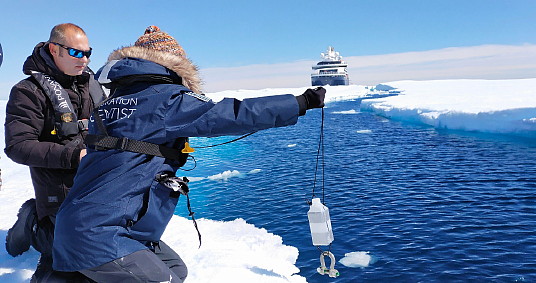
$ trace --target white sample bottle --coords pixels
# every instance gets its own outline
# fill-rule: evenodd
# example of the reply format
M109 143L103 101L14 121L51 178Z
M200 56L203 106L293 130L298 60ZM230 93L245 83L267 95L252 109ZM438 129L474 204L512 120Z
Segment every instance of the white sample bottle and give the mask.
M321 203L319 198L313 198L312 203L308 212L308 216L312 239L313 245L316 246L327 246L334 240L329 213L329 209Z

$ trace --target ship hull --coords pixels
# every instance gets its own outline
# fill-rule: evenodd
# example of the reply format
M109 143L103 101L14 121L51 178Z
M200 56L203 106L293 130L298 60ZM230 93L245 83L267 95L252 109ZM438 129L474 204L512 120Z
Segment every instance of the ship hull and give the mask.
M347 76L312 76L311 78L312 84L312 86L321 86L328 85L332 86L345 85L349 85L349 80Z

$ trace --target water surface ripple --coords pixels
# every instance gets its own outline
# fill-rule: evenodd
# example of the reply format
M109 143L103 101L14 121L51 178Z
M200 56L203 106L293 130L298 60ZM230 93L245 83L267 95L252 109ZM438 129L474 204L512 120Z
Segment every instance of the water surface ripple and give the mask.
M349 268L337 263L341 276L335 280L317 274L319 251L312 246L306 214L308 209L306 201L312 194L321 111L315 110L302 117L296 126L259 132L237 143L196 151L197 169L184 175L205 177L235 169L242 174L224 181L203 179L192 183L191 199L197 216L218 220L241 218L282 237L285 244L297 247L300 252L297 265L308 282L483 282L536 282L536 141L503 136L442 131L389 120L368 113L338 114L333 112L357 109L356 102L349 101L330 104L325 110L325 195L321 191L322 183L317 181L315 192L317 197L324 197L331 214L335 238L331 249L339 261L347 252L367 251L378 260L365 268ZM226 141L230 138L193 139L194 147ZM179 203L177 213L186 217L185 206ZM261 169L256 173L247 173L254 169Z

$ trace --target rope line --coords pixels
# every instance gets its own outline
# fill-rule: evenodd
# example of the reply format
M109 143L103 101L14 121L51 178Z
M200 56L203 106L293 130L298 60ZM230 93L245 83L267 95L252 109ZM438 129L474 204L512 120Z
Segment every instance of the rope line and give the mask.
M249 133L232 140L218 144L210 145L209 146L193 147L195 149L205 148L209 148L223 145L227 144L240 140L249 136L257 132L255 131L250 133Z
M314 177L312 193L312 198L315 198L315 192L317 181L317 177L319 170L319 163L320 163L322 175L322 182L321 186L322 194L322 203L326 202L325 201L325 176L324 145L324 108L321 109L321 123L319 141L317 150L315 170Z

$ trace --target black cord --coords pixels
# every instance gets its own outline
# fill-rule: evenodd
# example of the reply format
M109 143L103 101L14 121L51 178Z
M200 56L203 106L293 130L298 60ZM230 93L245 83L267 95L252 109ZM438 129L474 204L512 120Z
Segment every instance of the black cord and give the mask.
M202 239L202 237L197 224L196 220L194 216L195 213L192 211L190 203L189 195L187 194L185 194L187 199L187 208L189 212L189 215L192 219L193 223L198 235L199 244L198 249L201 247Z
M324 107L321 110L321 123L319 140L317 152L315 170L314 177L314 181L312 193L312 198L315 198L315 191L318 171L319 162L321 158L322 180L322 203L325 204L325 160L324 137ZM319 246L315 247L324 255L324 250ZM328 247L328 252L331 252L332 244L330 243ZM311 202L308 203L311 204Z
M325 160L324 141L324 110L322 107L321 130L321 135L320 133L321 144L322 150L321 148L322 170L322 203L325 203Z
M312 198L315 198L315 191L317 179L318 171L319 161L321 158L322 176L322 203L326 202L325 201L325 194L324 190L325 184L325 177L324 149L324 108L322 108L321 111L321 123L320 134L317 152L314 179L312 194Z
M232 140L218 144L211 145L207 146L197 147L193 147L194 149L203 148L209 148L223 145L237 141L247 137L257 132L255 131L250 133L249 133Z
M249 133L232 140L218 144L211 145L207 146L197 147L193 147L194 149L205 148L209 148L223 145L231 143L239 140L249 136L255 133L256 131ZM189 159L190 157L194 162L194 167L190 169L186 169L180 168L179 169L183 171L191 171L195 169L197 164L196 160L195 159L192 155L189 155Z
M195 158L193 157L195 156L190 155L189 154L188 159L191 159L194 163L194 164L193 168L187 169L185 169L181 167L180 166L179 170L186 171L191 171L195 169L197 164L197 162Z

